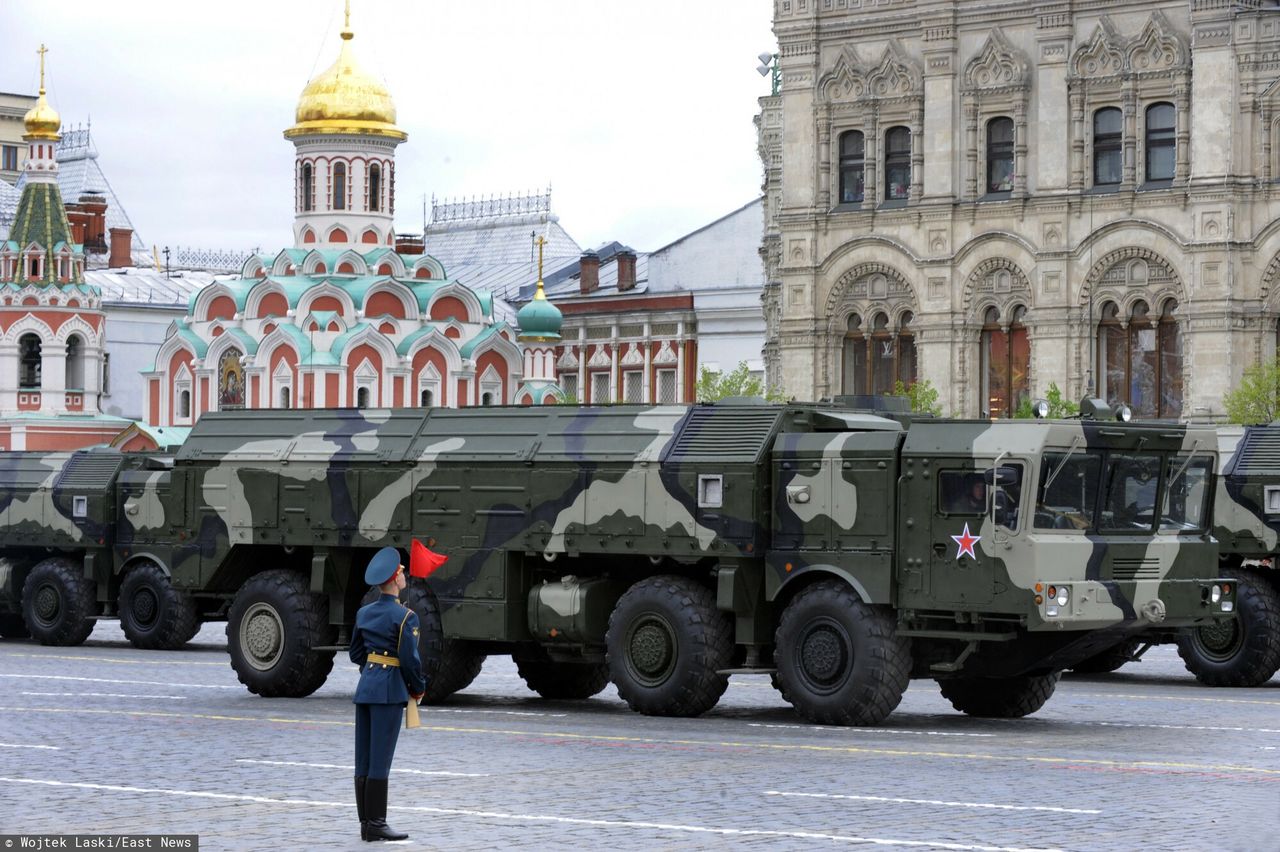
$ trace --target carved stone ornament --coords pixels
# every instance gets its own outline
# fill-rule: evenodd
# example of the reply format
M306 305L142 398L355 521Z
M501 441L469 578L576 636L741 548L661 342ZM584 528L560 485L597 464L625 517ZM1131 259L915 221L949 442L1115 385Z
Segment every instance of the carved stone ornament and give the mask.
M859 313L866 314L869 303L880 303L887 307L907 305L916 310L916 301L912 288L896 269L880 263L864 263L854 267L836 281L827 300L826 315L830 321L842 313L840 306L853 306Z
M613 366L609 354L606 352L604 347L597 347L588 362L588 367L595 368L605 368Z
M625 356L624 355L620 362L623 366L632 366L643 365L644 361L644 357L641 348L637 346L631 346Z
M963 84L966 90L1003 88L1026 88L1029 84L1029 63L1021 53L1011 46L999 28L992 30L980 52L965 65Z
M1171 26L1163 14L1157 10L1150 17L1141 34L1130 43L1126 54L1130 70L1136 73L1159 71L1182 67L1187 64L1188 49L1185 42Z
M1103 16L1090 39L1076 50L1072 58L1071 67L1075 77L1108 77L1120 75L1124 68L1123 41L1108 18Z
M557 367L563 370L576 369L579 365L579 361L572 347L567 347L557 362Z
M975 301L992 300L1003 302L1016 294L1020 301L1029 301L1032 291L1028 278L1020 268L1003 258L991 258L979 264L969 276L966 285L964 297L964 305L966 313L970 312Z
M1160 255L1148 249L1135 247L1117 249L1109 253L1095 264L1081 290L1081 302L1087 302L1091 285L1100 291L1120 292L1130 288L1140 289L1150 294L1172 293L1181 303L1183 299L1181 280L1168 262Z
M671 345L670 341L664 341L661 346L659 351L653 360L653 364L661 366L675 364L678 362L678 358Z
M842 102L916 97L922 90L922 73L919 67L903 50L896 40L890 39L878 61L864 63L852 46L845 46L831 71L824 75L819 82L819 89L826 102Z

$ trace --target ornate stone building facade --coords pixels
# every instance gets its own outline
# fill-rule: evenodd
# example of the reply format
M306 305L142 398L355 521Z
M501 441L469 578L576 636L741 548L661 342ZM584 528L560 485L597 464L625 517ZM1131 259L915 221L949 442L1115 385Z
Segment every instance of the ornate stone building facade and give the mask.
M1054 383L1073 399L1088 393L1127 402L1144 417L1216 416L1245 366L1276 356L1280 298L1280 2L1263 0L776 0L774 26L779 41L780 93L761 100L758 141L765 169L766 365L769 380L801 398L891 390L896 381L930 380L949 414L1006 417Z

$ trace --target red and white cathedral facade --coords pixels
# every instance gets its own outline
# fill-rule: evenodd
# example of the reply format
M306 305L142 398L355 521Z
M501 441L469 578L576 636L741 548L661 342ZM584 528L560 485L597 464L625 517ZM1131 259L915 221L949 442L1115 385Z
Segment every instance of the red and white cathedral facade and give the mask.
M144 373L146 422L158 426L190 426L203 412L233 408L464 406L555 402L561 397L549 357L532 358L525 352L519 330L504 321L492 295L450 279L441 263L429 255L397 250L394 227L396 149L408 136L396 126L396 110L387 88L358 68L351 50L353 35L349 24L343 28L341 52L332 66L308 82L299 99L294 124L283 135L295 145L295 213L292 248L247 259L238 279L208 285L195 296L186 316L171 328L150 371ZM544 345L550 331L544 328L537 340Z
M41 47L41 84L37 103L24 117L27 150L23 168L23 190L8 239L0 243L0 450L59 450L111 441L130 422L99 413L99 398L105 320L99 288L84 283L84 247L75 238L60 194L56 150L60 132L60 118L47 101L44 80L44 52Z

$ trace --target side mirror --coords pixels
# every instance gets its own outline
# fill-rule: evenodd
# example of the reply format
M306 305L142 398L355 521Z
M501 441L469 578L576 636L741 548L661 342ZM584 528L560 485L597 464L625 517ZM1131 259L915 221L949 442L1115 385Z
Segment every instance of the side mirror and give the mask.
M1007 486L1019 484L1021 471L1019 467L1003 465L997 468L986 469L983 474L987 486Z

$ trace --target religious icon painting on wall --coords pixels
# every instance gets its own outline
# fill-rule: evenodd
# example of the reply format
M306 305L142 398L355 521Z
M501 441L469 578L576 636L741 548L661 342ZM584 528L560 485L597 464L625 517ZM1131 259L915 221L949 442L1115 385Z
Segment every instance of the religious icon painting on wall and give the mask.
M220 357L218 369L219 393L219 409L242 407L244 403L244 381L243 368L240 361L241 353L234 349L229 349Z

